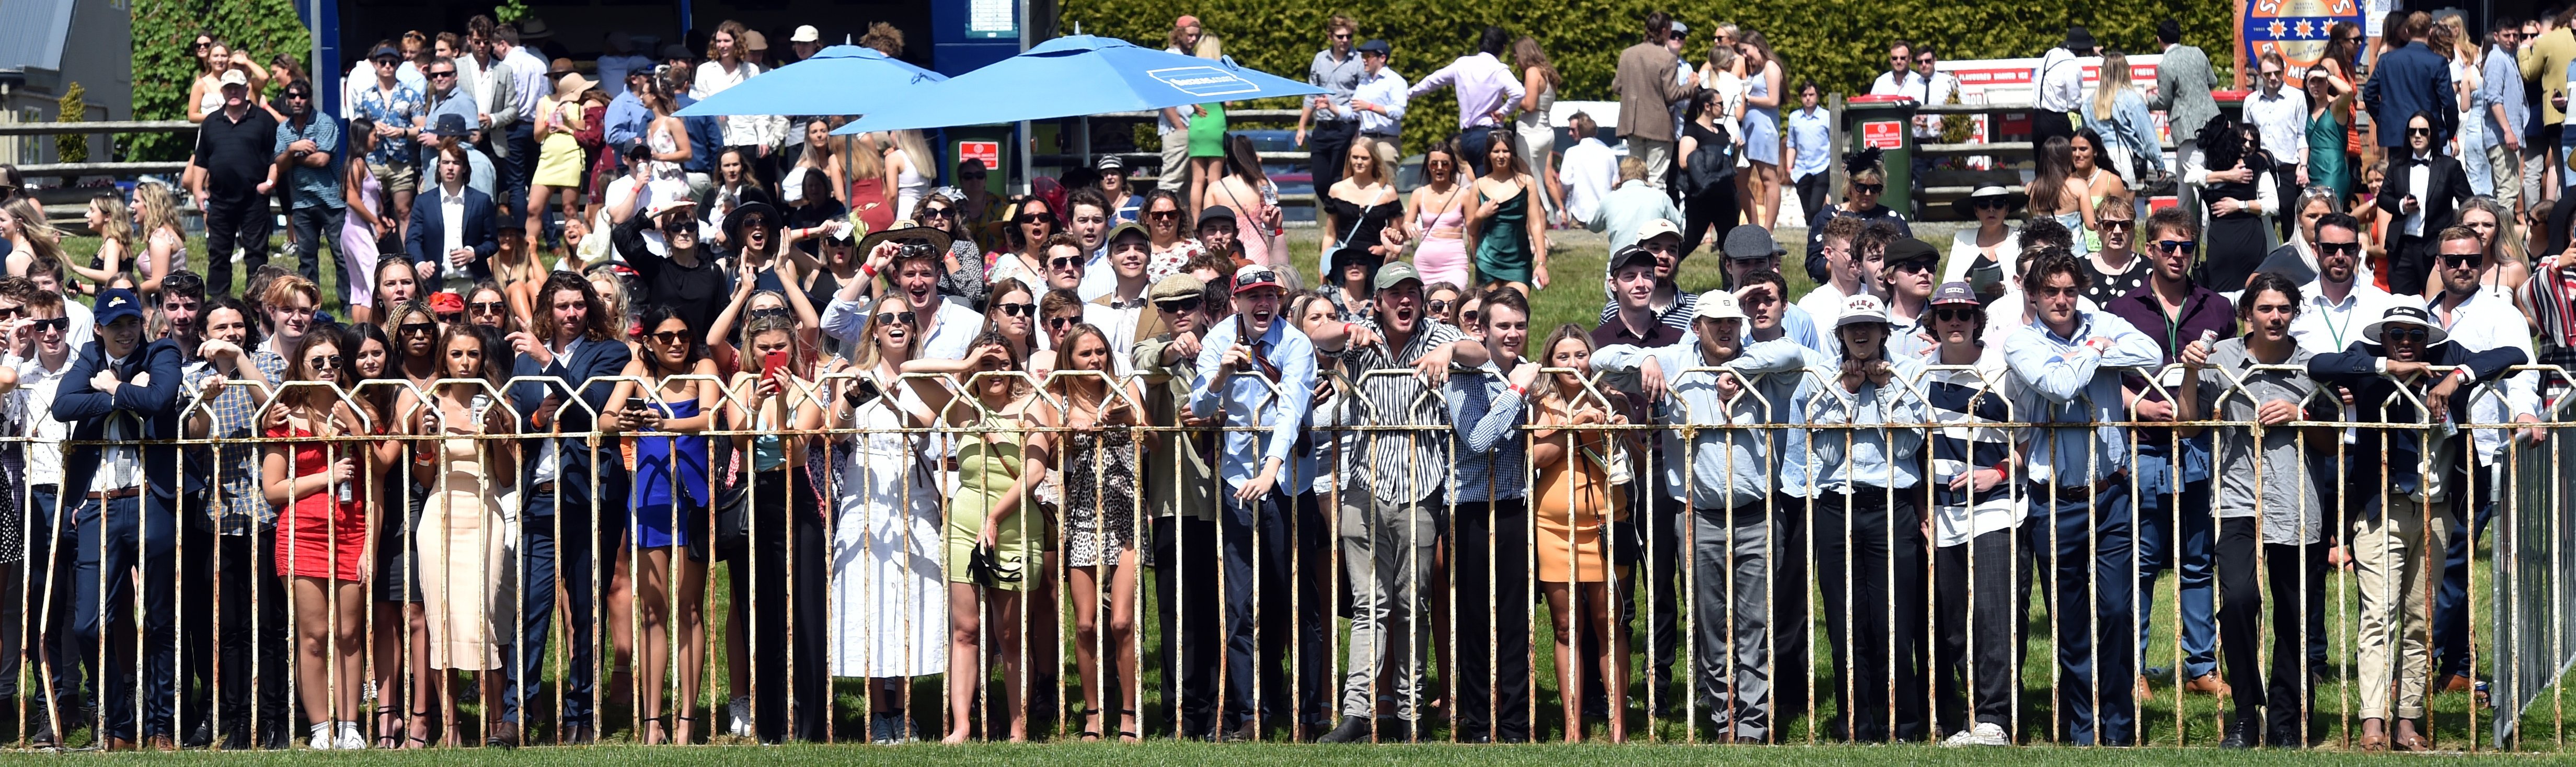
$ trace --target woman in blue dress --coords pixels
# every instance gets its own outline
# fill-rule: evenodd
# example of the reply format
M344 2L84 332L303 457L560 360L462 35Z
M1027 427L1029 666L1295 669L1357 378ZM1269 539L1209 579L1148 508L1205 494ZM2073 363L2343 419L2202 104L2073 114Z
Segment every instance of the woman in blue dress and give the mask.
M603 427L624 433L632 480L628 504L635 556L617 566L633 580L642 669L635 683L647 690L677 689L669 705L678 710L676 729L664 720L665 705L658 694L643 695L644 743L691 743L694 736L690 702L697 699L703 664L703 607L711 493L706 438L697 434L707 428L720 399L715 367L698 341L704 331L692 327L673 306L655 305L643 314L643 353L629 363L609 402L616 418L603 420ZM663 682L672 665L672 647L680 648L673 688Z
M1748 221L1758 222L1767 229L1776 227L1782 180L1780 165L1781 146L1780 117L1781 94L1785 92L1785 72L1759 31L1747 30L1735 45L1745 64L1747 85L1743 123L1745 138L1744 155L1749 162L1750 173L1743 176Z

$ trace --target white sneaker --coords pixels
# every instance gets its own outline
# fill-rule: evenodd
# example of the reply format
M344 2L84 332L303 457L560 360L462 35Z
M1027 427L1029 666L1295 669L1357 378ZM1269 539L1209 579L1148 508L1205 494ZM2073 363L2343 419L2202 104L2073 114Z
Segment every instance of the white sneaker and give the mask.
M1971 729L1959 731L1944 741L1943 745L1949 747L1980 746L2006 746L2012 743L2001 726L1990 722L1980 722Z
M352 721L344 721L339 723L337 740L335 747L340 750L364 750L368 747L367 742L358 722Z
M751 700L746 696L732 698L728 707L730 721L729 726L730 734L737 737L750 737L754 734L751 713Z
M311 733L308 743L308 748L315 750L332 750L337 746L333 735L331 724L326 722L311 725L309 729Z

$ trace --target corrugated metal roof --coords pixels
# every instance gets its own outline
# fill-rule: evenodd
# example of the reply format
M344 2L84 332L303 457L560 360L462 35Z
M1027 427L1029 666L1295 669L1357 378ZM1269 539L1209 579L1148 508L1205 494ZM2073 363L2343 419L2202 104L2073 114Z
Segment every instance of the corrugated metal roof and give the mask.
M0 68L13 68L59 70L75 6L77 0L0 0Z

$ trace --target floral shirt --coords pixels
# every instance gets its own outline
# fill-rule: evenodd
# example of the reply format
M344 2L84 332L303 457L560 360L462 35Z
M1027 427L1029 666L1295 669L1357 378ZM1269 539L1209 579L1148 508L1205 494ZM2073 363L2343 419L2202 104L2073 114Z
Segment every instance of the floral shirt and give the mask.
M414 127L414 119L424 114L423 99L419 92L408 86L399 84L390 92L371 86L361 88L357 96L356 113L381 125L394 125L407 128ZM417 153L415 146L416 140L408 137L386 137L379 141L368 157L369 163L402 166L414 165Z

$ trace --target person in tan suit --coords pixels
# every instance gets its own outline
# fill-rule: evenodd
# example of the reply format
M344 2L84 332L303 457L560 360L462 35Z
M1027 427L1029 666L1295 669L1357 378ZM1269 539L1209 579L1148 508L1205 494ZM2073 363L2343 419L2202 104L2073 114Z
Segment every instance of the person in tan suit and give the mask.
M1674 70L1679 62L1665 44L1673 24L1668 15L1657 10L1646 15L1644 40L1621 51L1612 88L1621 98L1617 135L1628 142L1631 156L1639 157L1647 164L1649 183L1661 190L1671 167L1676 138L1669 105L1690 98L1692 86L1677 79Z

